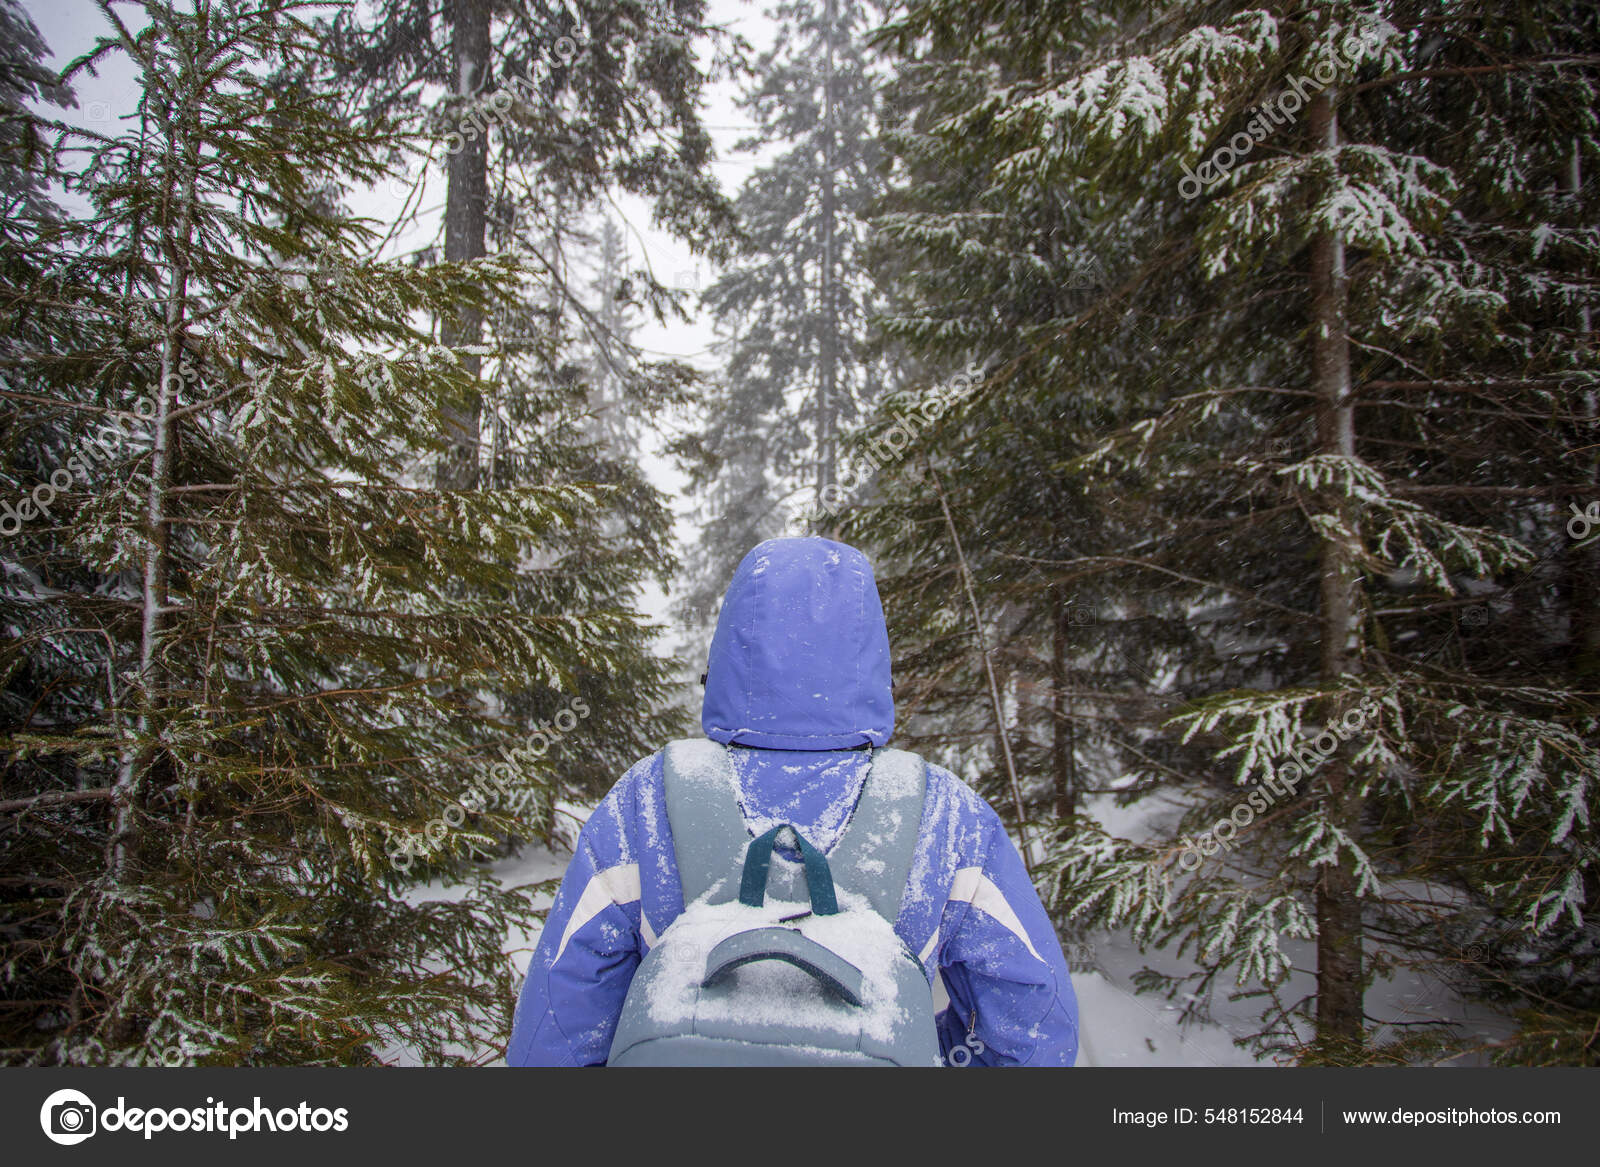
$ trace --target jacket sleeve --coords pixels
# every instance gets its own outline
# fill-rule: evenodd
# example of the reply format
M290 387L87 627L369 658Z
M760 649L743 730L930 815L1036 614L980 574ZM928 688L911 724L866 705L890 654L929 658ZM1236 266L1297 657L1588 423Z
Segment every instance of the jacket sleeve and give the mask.
M517 1006L506 1061L512 1067L592 1066L605 1063L626 994L641 956L639 867L633 841L631 806L635 792L629 774L602 801L581 830L574 853L540 935Z
M992 819L988 851L981 866L959 868L945 909L948 941L941 948L940 965L952 1007L939 1017L941 1045L948 1065L1072 1067L1076 1059L1078 1027L1076 1001L1067 964L1053 927L1026 872L1020 855L991 808L984 818Z

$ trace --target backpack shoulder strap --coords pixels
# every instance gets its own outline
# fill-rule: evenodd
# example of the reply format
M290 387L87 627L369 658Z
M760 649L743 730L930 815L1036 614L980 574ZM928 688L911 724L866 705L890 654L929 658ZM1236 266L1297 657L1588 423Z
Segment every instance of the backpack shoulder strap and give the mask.
M676 740L664 749L664 794L685 906L706 895L719 881L723 882L712 903L728 903L738 898L744 855L751 838L739 806L736 779L725 746L704 738Z
M873 752L871 767L861 795L842 836L828 857L836 881L849 890L867 897L877 913L893 925L897 920L918 842L926 787L925 761L917 754L895 749L878 749Z

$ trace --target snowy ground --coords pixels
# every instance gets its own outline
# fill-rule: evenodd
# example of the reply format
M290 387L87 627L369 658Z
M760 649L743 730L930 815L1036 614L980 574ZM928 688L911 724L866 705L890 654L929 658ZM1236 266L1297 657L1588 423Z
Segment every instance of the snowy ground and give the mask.
M1112 933L1091 937L1083 951L1069 951L1074 989L1078 997L1080 1026L1079 1066L1240 1066L1257 1064L1248 1051L1235 1047L1234 1038L1250 1031L1242 1018L1231 1018L1218 1011L1218 1024L1199 1022L1178 1023L1183 1006L1159 996L1134 992L1134 975L1146 965L1167 973L1188 971L1193 965L1159 953L1143 954L1124 934ZM1112 834L1135 840L1166 829L1182 810L1177 804L1153 798L1134 808L1118 808L1109 795L1088 799L1084 809Z
M1095 969L1076 968L1073 973L1083 1033L1078 1066L1234 1066L1258 1064L1249 1051L1233 1045L1235 1037L1244 1037L1259 1028L1260 998L1233 1003L1221 995L1211 1003L1211 1023L1178 1024L1181 1005L1154 994L1137 995L1133 990L1133 975L1145 966L1172 974L1193 971L1194 964L1163 951L1141 952L1121 934L1098 937L1093 950ZM1508 1018L1468 1006L1439 979L1407 973L1379 979L1366 994L1366 1010L1372 1018L1403 1024L1442 1020L1454 1022L1463 1033L1475 1033L1486 1041L1508 1035L1514 1027ZM1314 947L1309 943L1288 944L1296 969L1282 991L1285 1000L1295 1001L1312 992ZM1394 1034L1379 1032L1380 1040Z
M1079 1066L1259 1065L1250 1052L1234 1045L1234 1041L1260 1029L1261 998L1230 1003L1225 989L1213 998L1209 1011L1210 1023L1177 1024L1183 1007L1158 995L1134 993L1134 975L1143 967L1178 975L1195 970L1195 963L1162 950L1142 952L1124 935L1112 933L1093 938L1073 976L1084 1035ZM1447 1021L1487 1041L1508 1035L1515 1026L1509 1018L1466 1003L1439 978L1403 970L1377 980L1367 992L1365 1007L1370 1018L1403 1026L1423 1021ZM1136 840L1171 836L1183 805L1157 796L1125 808L1116 806L1110 795L1088 799L1085 810L1113 835ZM1314 943L1285 942L1295 970L1280 992L1283 1001L1294 1002L1314 993ZM1378 1040L1391 1039L1395 1034L1379 1030Z
M1147 966L1170 974L1192 971L1194 964L1164 951L1141 952L1125 935L1110 933L1091 937L1083 947L1068 947L1081 1025L1078 1066L1246 1066L1258 1064L1249 1051L1233 1044L1257 1027L1258 999L1231 1004L1223 995L1211 1003L1211 1021L1180 1023L1181 1004L1133 990L1135 973ZM1469 1010L1447 986L1436 980L1407 973L1379 981L1368 993L1367 1010L1372 1017L1395 1022L1447 1019L1489 1040L1511 1032L1509 1019L1479 1010ZM1107 797L1092 801L1087 808L1111 832L1133 838L1168 829L1181 808L1154 799L1133 808L1116 808ZM518 885L558 878L565 870L569 854L528 844L520 854L492 865L491 872L504 885ZM1292 951L1297 970L1284 990L1285 1000L1294 1000L1312 991L1312 946L1304 943ZM540 933L537 927L526 934L509 937L508 949L519 976L525 972ZM418 890L418 899L453 898L461 892L436 886ZM572 831L586 814L585 808L571 806ZM389 1051L395 1061L414 1064L402 1051Z

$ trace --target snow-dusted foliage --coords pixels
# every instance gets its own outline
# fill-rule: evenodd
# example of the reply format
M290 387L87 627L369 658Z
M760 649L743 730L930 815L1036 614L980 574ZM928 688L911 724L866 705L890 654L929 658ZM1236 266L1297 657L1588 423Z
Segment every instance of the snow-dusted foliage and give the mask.
M1509 13L1489 4L1325 5L1305 9L926 1L912 4L880 36L894 54L891 194L876 222L896 280L884 330L921 361L950 368L981 353L989 375L967 404L918 440L852 531L882 547L899 570L880 575L906 654L896 673L917 711L912 727L995 782L998 731L977 683L977 649L927 471L946 486L1009 688L1005 730L1030 775L1029 817L1054 824L1040 873L1069 929L1125 928L1142 943L1191 952L1201 968L1192 983L1150 978L1201 1013L1214 986L1264 1003L1257 1049L1335 1062L1440 1057L1454 1048L1448 1030L1384 1039L1362 1017L1360 989L1386 968L1427 968L1526 1016L1523 1034L1496 1052L1510 1061L1593 1061L1600 978L1594 914L1600 559L1567 525L1600 490L1597 420L1595 180L1600 163L1592 6L1551 1ZM1171 837L1120 839L1075 814L1087 790L1126 804L1167 797L1181 806ZM1317 941L1318 991L1284 1000L1294 941ZM1485 932L1508 937L1487 961L1459 956ZM1418 885L1457 905L1449 912L1421 910Z
M878 296L867 255L866 216L883 190L876 100L881 77L864 39L882 5L838 0L831 2L777 3L768 12L777 27L773 46L757 58L737 104L755 125L739 149L775 151L742 182L735 206L744 236L742 250L701 296L716 326L721 369L704 397L700 431L675 447L697 497L698 534L689 550L681 615L692 628L707 629L723 588L744 552L765 538L821 531L861 488L840 439L880 394L889 364L868 349L868 324Z
M549 394L520 432L534 435L469 490L436 486L447 412L484 395L483 348L442 342L438 322L466 311L491 316L523 301L542 274L514 254L444 264L375 258L382 233L347 207L349 191L387 180L423 141L381 111L352 112L348 91L306 80L334 66L317 10L274 0L114 3L112 32L78 68L120 57L141 94L134 115L94 132L35 122L32 186L0 169L6 196L28 195L0 238L0 396L8 415L0 501L26 504L2 543L0 983L11 1001L2 1021L6 1061L65 1063L363 1064L402 1050L428 1063L490 1060L507 1035L516 988L505 939L534 918L531 890L499 888L473 862L514 838L554 834L560 790L618 770L666 728L664 672L632 603L641 578L661 570L668 511L636 474L606 474L582 432L584 393ZM51 93L9 47L0 59L0 94ZM61 181L72 215L36 205L46 179Z

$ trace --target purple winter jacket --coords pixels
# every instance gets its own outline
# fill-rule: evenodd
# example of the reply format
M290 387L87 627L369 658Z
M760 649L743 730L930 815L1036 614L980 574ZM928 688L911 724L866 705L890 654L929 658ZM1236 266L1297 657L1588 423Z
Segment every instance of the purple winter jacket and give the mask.
M701 723L707 738L729 745L746 821L754 837L781 823L790 823L825 854L840 838L870 766L870 749L886 745L894 727L887 631L871 567L859 550L819 537L762 542L743 559L728 590L710 651ZM895 930L928 970L945 1064L1072 1066L1077 1048L1076 1000L1061 947L1016 849L991 806L949 771L930 763L917 848ZM633 765L600 803L584 827L530 963L506 1056L511 1066L604 1065L632 976L640 960L684 908L664 798L662 754L658 752Z

